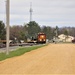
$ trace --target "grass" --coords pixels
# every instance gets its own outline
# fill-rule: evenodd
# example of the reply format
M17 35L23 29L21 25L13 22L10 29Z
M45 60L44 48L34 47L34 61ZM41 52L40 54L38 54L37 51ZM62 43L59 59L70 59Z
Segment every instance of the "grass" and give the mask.
M31 51L42 47L46 45L39 45L41 46L37 46L27 47L23 47L18 49L14 51L12 51L8 54L10 55L6 55L6 53L0 53L0 61L4 60L8 58L13 58L11 57L19 56L26 53L26 52L30 52Z

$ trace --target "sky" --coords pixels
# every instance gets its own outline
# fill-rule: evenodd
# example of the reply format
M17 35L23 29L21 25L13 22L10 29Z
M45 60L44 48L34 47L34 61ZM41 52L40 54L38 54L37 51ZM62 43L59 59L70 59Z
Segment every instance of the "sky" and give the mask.
M40 26L47 26L56 27L54 26L62 27L66 27L64 26L70 27L68 26L73 27L75 27L75 0L10 0L10 25L23 25L29 22L30 20L30 11L29 13L30 7L30 2L32 2L32 7L33 11L32 15L33 13L32 17L32 21L36 21ZM6 22L6 8L5 10L6 6L5 8L6 4L6 0L0 0L0 20L2 20L5 24Z

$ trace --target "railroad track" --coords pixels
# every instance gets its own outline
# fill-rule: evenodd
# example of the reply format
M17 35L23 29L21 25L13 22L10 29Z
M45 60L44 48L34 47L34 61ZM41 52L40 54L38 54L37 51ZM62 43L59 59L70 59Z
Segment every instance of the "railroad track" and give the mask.
M17 49L24 46L25 47L30 47L36 45L36 46L41 44L33 43L24 43L22 44L10 45L9 50L12 51L16 50ZM2 53L6 51L6 46L0 48L0 53Z

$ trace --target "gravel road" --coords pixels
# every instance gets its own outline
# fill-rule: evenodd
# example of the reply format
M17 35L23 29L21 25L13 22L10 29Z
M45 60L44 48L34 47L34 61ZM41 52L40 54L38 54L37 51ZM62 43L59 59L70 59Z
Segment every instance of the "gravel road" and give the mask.
M10 58L6 60L2 61L0 61L0 74L75 74L75 44L50 44L47 46L43 47L36 50L34 50L30 52L26 53L23 55L16 57Z

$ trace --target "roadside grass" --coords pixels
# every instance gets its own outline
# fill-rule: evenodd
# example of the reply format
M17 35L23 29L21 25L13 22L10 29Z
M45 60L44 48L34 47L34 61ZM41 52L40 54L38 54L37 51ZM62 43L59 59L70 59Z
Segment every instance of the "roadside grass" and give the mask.
M37 46L25 47L20 48L14 51L12 51L8 54L10 55L6 55L6 53L0 53L0 61L4 60L8 58L13 58L11 57L19 56L26 53L27 52L29 52L36 49L46 46L47 45L39 45L41 46Z

